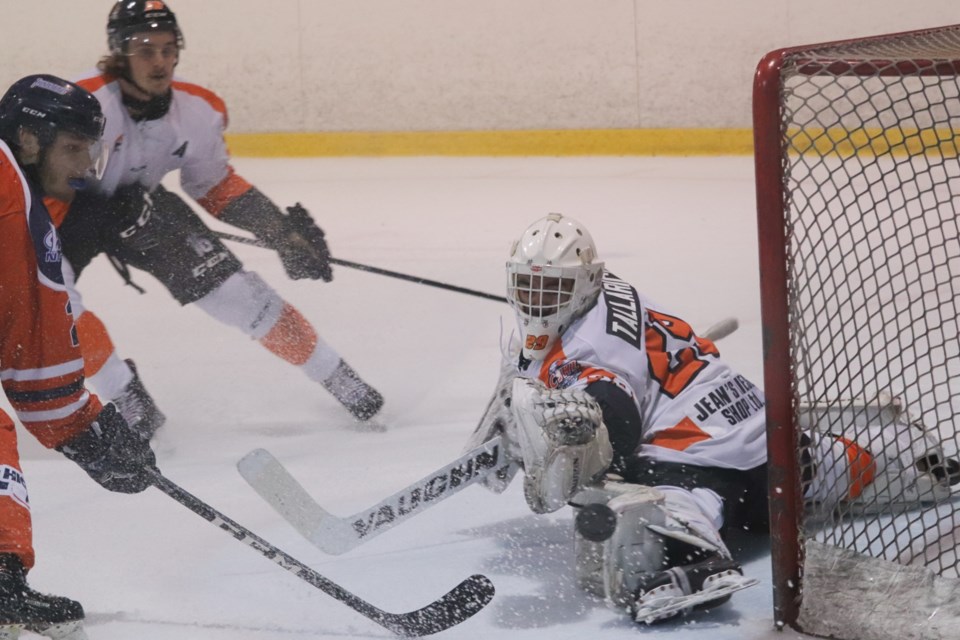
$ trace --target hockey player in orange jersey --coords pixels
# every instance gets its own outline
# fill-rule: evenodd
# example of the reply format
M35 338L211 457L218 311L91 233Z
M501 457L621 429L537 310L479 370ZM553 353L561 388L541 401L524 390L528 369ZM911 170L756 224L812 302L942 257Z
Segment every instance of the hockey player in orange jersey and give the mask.
M193 304L222 323L237 328L329 391L357 420L366 421L379 411L384 400L323 340L299 311L280 297L261 277L247 270L183 199L159 184L165 175L179 169L181 189L217 219L252 232L277 252L289 277L332 280L325 236L301 205L283 211L232 169L223 136L228 120L225 103L209 90L173 77L185 41L173 11L161 0L126 0L116 3L109 15L107 29L110 54L100 61L99 70L77 81L101 101L107 120L103 143L109 148L109 160L102 177L90 194L80 195L59 227L69 267L68 285L100 251L109 254L113 263L145 270L157 278L181 304ZM130 423L150 435L164 420L131 365L118 357L103 324L84 305L74 287L70 287L89 377L101 395L115 400Z
M129 493L142 491L152 483L144 469L156 465L149 443L132 432L112 404L104 406L84 388L83 363L61 269L60 243L47 205L61 207L85 181L97 155L104 119L99 103L86 90L53 76L37 75L21 79L8 90L0 102L0 382L20 421L45 447L59 449L106 489ZM0 638L16 638L22 628L56 638L85 639L82 628L83 610L79 602L35 592L26 585L26 573L34 564L29 497L20 466L14 422L0 410Z

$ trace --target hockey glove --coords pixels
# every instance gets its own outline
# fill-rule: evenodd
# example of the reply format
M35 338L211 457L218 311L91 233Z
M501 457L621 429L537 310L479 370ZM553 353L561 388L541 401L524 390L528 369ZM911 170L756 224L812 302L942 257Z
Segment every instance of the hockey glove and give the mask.
M113 404L107 404L87 430L58 448L67 458L75 462L95 481L108 490L123 493L139 493L153 484L147 469L155 467L156 459L148 441L142 439L130 429Z
M223 209L219 216L224 222L252 232L265 245L276 250L289 277L293 279L321 279L327 282L332 280L329 252L323 232L300 203L288 208L286 215L268 198L257 189L253 187L235 199Z
M332 279L329 250L326 243L324 233L315 223L311 216L301 204L297 204L287 208L287 215L283 217L281 236L272 243L278 253L285 270L291 279L320 279L329 283Z

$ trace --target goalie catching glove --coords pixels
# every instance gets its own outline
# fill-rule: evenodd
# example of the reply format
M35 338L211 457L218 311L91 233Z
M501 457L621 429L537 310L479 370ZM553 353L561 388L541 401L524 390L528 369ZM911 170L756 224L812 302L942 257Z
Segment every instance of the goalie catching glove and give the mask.
M287 275L292 279L320 279L329 283L333 278L330 262L330 254L323 231L319 228L305 208L299 203L287 208L285 213L256 188L252 188L231 202L223 211L220 217L223 221L253 233L266 245L277 251Z
M511 409L515 419L515 436L520 448L525 473L524 492L529 507L536 513L547 513L561 509L580 489L601 477L612 462L612 449L599 406L593 398L582 389L548 389L537 380L518 378L513 381Z
M87 430L58 448L67 458L76 463L99 484L110 491L124 493L140 493L153 484L152 476L147 471L156 466L156 459L148 440L144 440L128 426L113 404L107 404Z

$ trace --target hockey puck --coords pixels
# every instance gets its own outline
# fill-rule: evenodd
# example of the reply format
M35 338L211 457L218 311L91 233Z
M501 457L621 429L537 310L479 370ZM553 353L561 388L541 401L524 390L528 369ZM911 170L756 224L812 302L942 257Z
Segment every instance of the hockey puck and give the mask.
M587 505L580 509L575 518L575 527L578 533L588 540L595 542L601 542L611 537L616 529L617 519L616 513L605 504L599 503L595 503Z

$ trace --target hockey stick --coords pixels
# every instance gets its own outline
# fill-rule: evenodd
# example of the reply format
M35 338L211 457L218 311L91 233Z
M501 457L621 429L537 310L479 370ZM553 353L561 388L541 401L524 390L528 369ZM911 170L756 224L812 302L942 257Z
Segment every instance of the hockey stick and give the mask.
M502 302L507 302L505 297L487 293L416 276L409 275L372 266L331 257L329 263L337 265L417 283L491 300ZM215 235L222 239L235 242L263 248L271 248L258 239L223 232L215 231Z
M269 504L308 540L326 553L337 555L347 552L429 507L479 481L495 471L501 460L501 437L495 437L452 462L371 507L346 518L340 518L328 512L318 504L276 458L264 449L254 450L238 462L238 469L241 475L258 493Z
M399 635L413 637L425 636L439 632L467 620L486 606L494 596L494 587L487 577L477 574L464 580L441 598L422 608L411 612L398 614L386 612L363 600L313 570L224 515L186 491L164 476L156 469L150 469L154 485L173 499L257 551L266 558L385 628Z
M238 462L238 471L251 487L304 537L327 554L338 555L349 551L445 498L496 472L499 465L500 451L500 438L496 437L477 447L449 464L371 507L346 518L341 518L328 512L314 500L304 488L273 455L263 449L254 450ZM739 325L736 318L729 317L711 325L701 336L711 340L719 340L736 331ZM484 414L489 411L498 395L494 394Z

